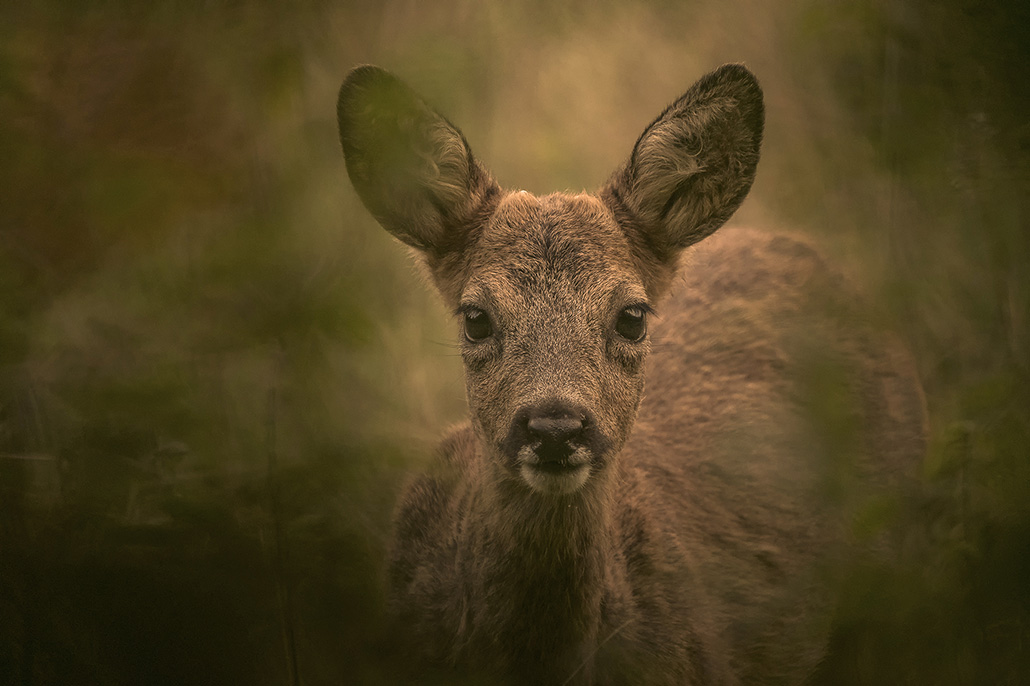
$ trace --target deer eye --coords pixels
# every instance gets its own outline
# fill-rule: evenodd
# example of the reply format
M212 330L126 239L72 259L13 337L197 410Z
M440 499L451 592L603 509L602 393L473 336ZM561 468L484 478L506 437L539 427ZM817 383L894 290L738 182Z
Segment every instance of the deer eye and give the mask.
M623 338L631 342L638 342L642 340L646 333L646 312L644 308L637 306L631 306L623 309L620 313L616 322L615 329L617 334Z
M463 315L464 321L464 336L471 342L479 342L489 337L493 332L492 324L489 317L486 312L477 308L471 307L464 311Z

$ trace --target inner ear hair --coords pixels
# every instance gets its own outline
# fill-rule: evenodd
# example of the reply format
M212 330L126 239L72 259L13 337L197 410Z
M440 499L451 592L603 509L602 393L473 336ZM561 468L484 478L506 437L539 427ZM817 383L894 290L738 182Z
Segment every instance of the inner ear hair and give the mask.
M754 76L744 66L731 64L706 75L671 105L645 130L636 143L629 161L613 176L601 193L615 205L616 214L629 214L633 230L645 232L635 242L646 245L663 262L674 260L679 251L711 234L729 218L746 196L754 180L764 126L764 110L762 92Z

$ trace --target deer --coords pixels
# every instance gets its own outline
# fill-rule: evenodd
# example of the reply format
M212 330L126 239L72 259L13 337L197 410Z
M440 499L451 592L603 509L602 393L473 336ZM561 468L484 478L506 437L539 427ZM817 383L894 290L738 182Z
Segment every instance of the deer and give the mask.
M347 172L359 199L378 223L409 248L455 318L470 418L445 436L426 468L407 485L396 509L387 567L391 631L415 682L434 678L476 684L801 684L816 672L827 651L841 564L856 541L849 524L857 509L842 482L889 490L902 487L925 448L925 402L914 364L906 348L863 316L858 294L807 238L724 224L742 203L754 182L765 122L764 96L756 78L744 65L727 64L700 79L644 129L627 160L597 192L543 194L503 189L473 154L463 133L391 72L368 64L351 70L339 93L337 115Z

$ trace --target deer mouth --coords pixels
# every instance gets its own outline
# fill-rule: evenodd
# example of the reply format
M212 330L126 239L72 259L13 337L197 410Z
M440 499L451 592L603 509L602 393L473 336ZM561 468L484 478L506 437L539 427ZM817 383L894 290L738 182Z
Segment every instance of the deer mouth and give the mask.
M533 490L547 494L568 494L579 490L586 482L590 474L591 452L583 446L570 446L526 445L518 452L519 474Z

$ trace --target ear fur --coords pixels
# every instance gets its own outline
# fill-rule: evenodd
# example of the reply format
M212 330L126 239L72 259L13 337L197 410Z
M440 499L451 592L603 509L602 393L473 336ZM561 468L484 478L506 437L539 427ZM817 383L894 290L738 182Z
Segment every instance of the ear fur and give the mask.
M349 176L364 205L386 230L407 244L425 253L431 262L461 248L469 225L489 198L497 194L498 186L477 161L460 131L432 109L408 87L390 73L378 67L367 65L352 69L341 87L337 107L339 130Z
M663 112L640 136L628 162L616 172L599 194L612 208L635 244L643 244L660 263L671 264L681 250L711 234L737 209L750 189L755 176L764 124L764 110L762 92L753 74L741 65L728 64L706 75Z

